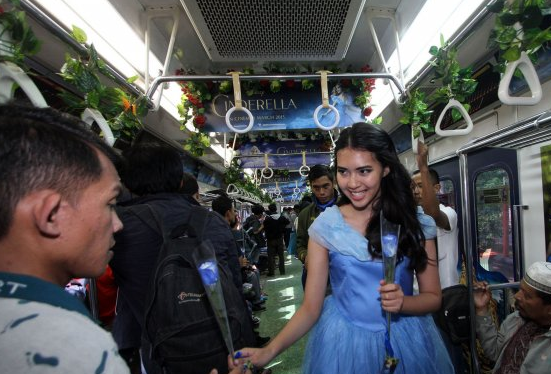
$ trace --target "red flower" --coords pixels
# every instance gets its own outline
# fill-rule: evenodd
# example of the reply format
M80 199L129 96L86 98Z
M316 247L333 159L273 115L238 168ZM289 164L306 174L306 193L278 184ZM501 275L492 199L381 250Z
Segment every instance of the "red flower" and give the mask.
M341 82L340 82L343 87L349 87L351 84L351 80L349 79L342 79Z
M259 82L262 87L268 87L270 85L270 81L268 80L260 80L260 82Z
M4 12L4 10L2 6L0 6L0 14L3 14Z
M206 123L206 117L203 115L198 115L194 118L193 122L195 125L196 126L200 128Z
M285 81L285 84L287 88L293 88L295 84L295 81L291 79Z
M196 97L192 95L188 95L188 99L191 103L192 105L196 106L202 102Z
M372 107L366 107L365 109L364 107L363 114L365 117L369 117L372 113L373 110Z
M363 72L367 73L372 72L372 68L368 65L366 65L362 67L361 70Z

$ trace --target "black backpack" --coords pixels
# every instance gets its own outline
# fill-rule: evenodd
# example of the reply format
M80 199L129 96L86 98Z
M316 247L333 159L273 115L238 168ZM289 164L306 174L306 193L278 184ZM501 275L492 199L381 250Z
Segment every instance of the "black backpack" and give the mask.
M462 284L458 284L442 290L442 302L440 310L434 314L434 320L438 327L446 333L454 344L467 343L470 339L470 326L469 299L468 290L466 286Z
M219 374L228 372L227 360L228 352L219 326L208 299L193 257L194 252L202 245L212 246L209 240L204 237L205 226L210 212L199 206L192 206L188 223L176 227L168 234L161 230L162 222L157 213L149 205L133 206L131 211L149 226L163 236L164 240L150 281L149 290L146 295L146 307L144 316L143 347L148 356L149 365L148 372L204 374L217 367ZM218 269L234 346L236 350L245 346L253 346L255 341L251 322L241 295L235 286L227 269L218 264Z

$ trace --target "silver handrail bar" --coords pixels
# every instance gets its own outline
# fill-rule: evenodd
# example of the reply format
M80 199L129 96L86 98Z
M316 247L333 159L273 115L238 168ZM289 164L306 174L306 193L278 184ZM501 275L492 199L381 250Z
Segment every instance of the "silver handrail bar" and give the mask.
M152 98L159 85L169 82L196 81L231 81L233 77L226 75L174 75L172 76L160 76L155 78L152 83L146 94L149 100ZM404 95L406 90L395 75L386 73L346 73L330 74L326 77L331 80L336 79L365 78L378 78L391 80L396 86L402 95ZM246 75L244 74L239 76L240 81L249 80L275 80L298 79L320 79L320 75L309 73L307 74L290 74L268 75Z

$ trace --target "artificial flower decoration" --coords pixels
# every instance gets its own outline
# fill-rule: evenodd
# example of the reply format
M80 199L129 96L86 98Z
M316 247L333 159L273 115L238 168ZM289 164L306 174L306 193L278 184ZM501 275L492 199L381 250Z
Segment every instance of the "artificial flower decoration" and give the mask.
M39 51L41 43L36 37L29 25L26 18L26 13L20 9L20 0L0 0L0 52L0 61L9 61L16 64L21 67L25 68L24 63L25 57L33 55Z
M76 115L80 114L86 108L96 109L102 114L116 138L131 142L144 127L140 119L148 113L147 100L144 96L136 97L117 87L109 87L102 83L100 76L115 80L107 68L105 63L99 56L93 44L87 45L87 34L77 26L73 26L71 36L86 49L86 55L77 54L75 57L68 53L65 56L65 62L59 74L63 79L77 88L80 92L84 93L84 97L79 97L67 91L63 91L59 94L66 106L65 110ZM133 83L138 77L134 76L127 79L127 83Z
M375 87L375 78L365 78L360 80L353 80L352 83L353 84L360 89L360 94L356 96L354 101L356 105L362 108L362 113L367 119L372 113L373 109L371 105L371 101L372 97L371 94ZM361 72L368 73L372 72L372 68L368 65L366 65L361 68ZM350 80L342 80L340 84L344 87L350 84ZM382 118L378 117L378 118L370 122L374 123L380 123Z
M194 156L199 157L203 155L205 150L210 146L210 139L203 129L206 123L205 110L203 102L212 100L211 90L215 87L213 82L197 82L185 81L181 83L182 91L181 101L177 106L179 114L182 118L180 130L188 132L189 137L185 140L184 149L189 152ZM175 73L178 75L194 75L193 71L186 71L180 69ZM185 125L190 119L195 131L188 131Z

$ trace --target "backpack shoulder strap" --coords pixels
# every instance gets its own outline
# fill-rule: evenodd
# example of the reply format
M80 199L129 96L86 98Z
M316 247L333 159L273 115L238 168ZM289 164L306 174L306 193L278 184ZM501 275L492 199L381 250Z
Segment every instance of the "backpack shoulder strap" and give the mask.
M125 208L137 217L143 222L150 228L165 238L164 231L161 217L159 215L151 205L147 204L138 204L140 205L129 206Z
M199 240L203 240L204 234L207 224L208 218L211 213L205 208L201 206L192 206L190 213L189 226L193 229L195 234Z

